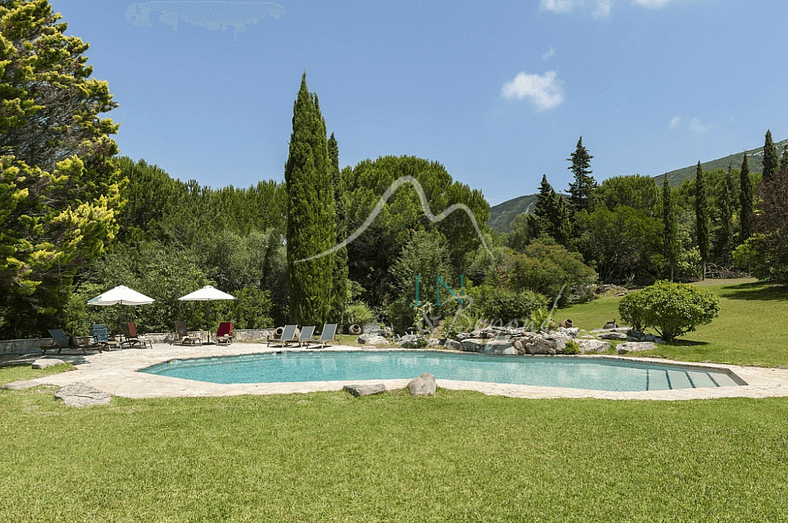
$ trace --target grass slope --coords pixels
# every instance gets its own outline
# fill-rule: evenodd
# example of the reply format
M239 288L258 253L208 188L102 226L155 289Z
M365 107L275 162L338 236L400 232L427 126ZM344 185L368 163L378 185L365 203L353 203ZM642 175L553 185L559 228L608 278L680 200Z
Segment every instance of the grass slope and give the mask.
M751 280L730 280L723 283L707 280L703 285L717 294L721 301L720 315L709 324L699 326L696 331L680 337L675 345L658 346L657 350L638 354L645 356L660 356L683 361L727 363L731 364L788 367L788 332L782 327L788 314L788 290ZM557 319L572 318L575 326L588 330L601 327L610 319L619 319L618 310L619 297L610 297L556 311Z

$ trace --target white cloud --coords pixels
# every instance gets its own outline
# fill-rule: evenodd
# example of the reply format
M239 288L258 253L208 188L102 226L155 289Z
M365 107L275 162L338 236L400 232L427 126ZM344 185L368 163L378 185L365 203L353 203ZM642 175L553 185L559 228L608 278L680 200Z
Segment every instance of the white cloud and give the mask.
M674 129L680 122L681 121L681 117L679 116L674 116L670 121L669 127L670 129Z
M587 10L591 9L593 17L604 17L609 15L612 6L613 0L540 0L539 11L550 11L561 14L570 13L576 9Z
M633 0L633 4L650 9L658 9L663 7L674 0Z
M556 53L556 51L552 46L548 51L543 54L542 53L541 60L546 61L553 57Z
M701 122L698 118L693 118L691 121L689 126L691 130L699 134L703 134L707 132L713 128L713 124L705 124Z
M563 96L562 81L557 79L555 71L549 71L543 75L520 73L510 82L504 84L501 95L505 98L510 99L522 99L528 97L539 111L555 108L563 102Z

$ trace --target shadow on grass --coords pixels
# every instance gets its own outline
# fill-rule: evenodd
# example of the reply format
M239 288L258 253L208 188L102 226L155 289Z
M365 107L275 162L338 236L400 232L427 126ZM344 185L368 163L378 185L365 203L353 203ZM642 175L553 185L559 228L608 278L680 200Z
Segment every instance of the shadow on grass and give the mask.
M740 284L723 287L720 294L721 296L729 299L740 300L775 301L788 301L788 287L779 286L761 282L748 282Z
M662 345L662 347L668 347L666 348L675 347L701 347L709 345L709 342L701 341L687 340L677 339L670 344Z

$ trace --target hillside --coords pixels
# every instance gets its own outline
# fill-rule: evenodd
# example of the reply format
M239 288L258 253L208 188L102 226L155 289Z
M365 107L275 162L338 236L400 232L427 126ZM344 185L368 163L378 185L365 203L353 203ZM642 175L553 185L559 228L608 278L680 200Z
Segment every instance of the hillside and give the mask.
M515 198L501 203L491 208L490 218L487 223L492 229L500 233L508 232L510 224L519 213L526 212L532 212L537 197L536 193ZM750 172L755 173L762 171L763 146L733 154L717 159L701 163L703 170L708 171L718 169L727 169L730 164L734 169L738 169L741 165L745 152L747 153ZM695 177L696 165L692 165L653 177L660 187L663 182L663 176L667 176L671 186L678 186L686 179ZM788 139L775 143L779 155L781 155L783 147L788 143Z
M487 223L492 229L500 233L508 232L510 224L518 214L525 212L531 212L537 199L537 194L532 194L518 197L491 207L490 218Z

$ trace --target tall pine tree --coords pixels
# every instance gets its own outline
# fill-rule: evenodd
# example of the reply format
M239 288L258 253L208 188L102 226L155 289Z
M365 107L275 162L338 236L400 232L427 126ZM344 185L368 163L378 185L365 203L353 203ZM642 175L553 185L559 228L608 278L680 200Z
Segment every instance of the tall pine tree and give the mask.
M596 181L591 175L590 161L593 157L583 145L581 136L578 141L576 149L568 159L572 164L568 169L571 170L574 176L574 182L570 183L569 188L569 193L570 211L572 215L577 212L583 210L592 211L592 194L597 185Z
M292 323L314 325L326 322L330 311L333 286L332 274L335 266L333 254L320 256L336 244L336 219L331 164L328 154L325 123L321 114L317 96L308 91L305 72L294 106L288 159L285 166L285 179L288 197L287 250L287 268L289 288L289 315Z
M674 281L674 273L678 255L677 222L673 202L672 192L667 175L664 175L662 194L663 214L663 253L669 266L670 274L670 281Z
M695 201L696 221L697 239L702 262L702 279L705 280L707 263L709 256L710 245L709 230L709 215L704 177L700 162L698 162L696 170L695 187Z
M765 143L763 149L763 180L768 182L773 179L779 168L779 159L775 144L773 142L770 130L767 130L765 137Z
M339 244L347 238L348 234L345 187L344 179L339 169L339 147L333 132L328 141L328 153L331 170L331 176L334 189L334 197L336 209L336 243ZM344 247L335 252L335 265L333 275L333 288L332 303L330 315L331 320L344 324L348 297L348 259L347 248Z
M749 174L748 158L745 152L740 173L740 230L739 243L743 243L753 234L753 210L754 200L753 189Z

